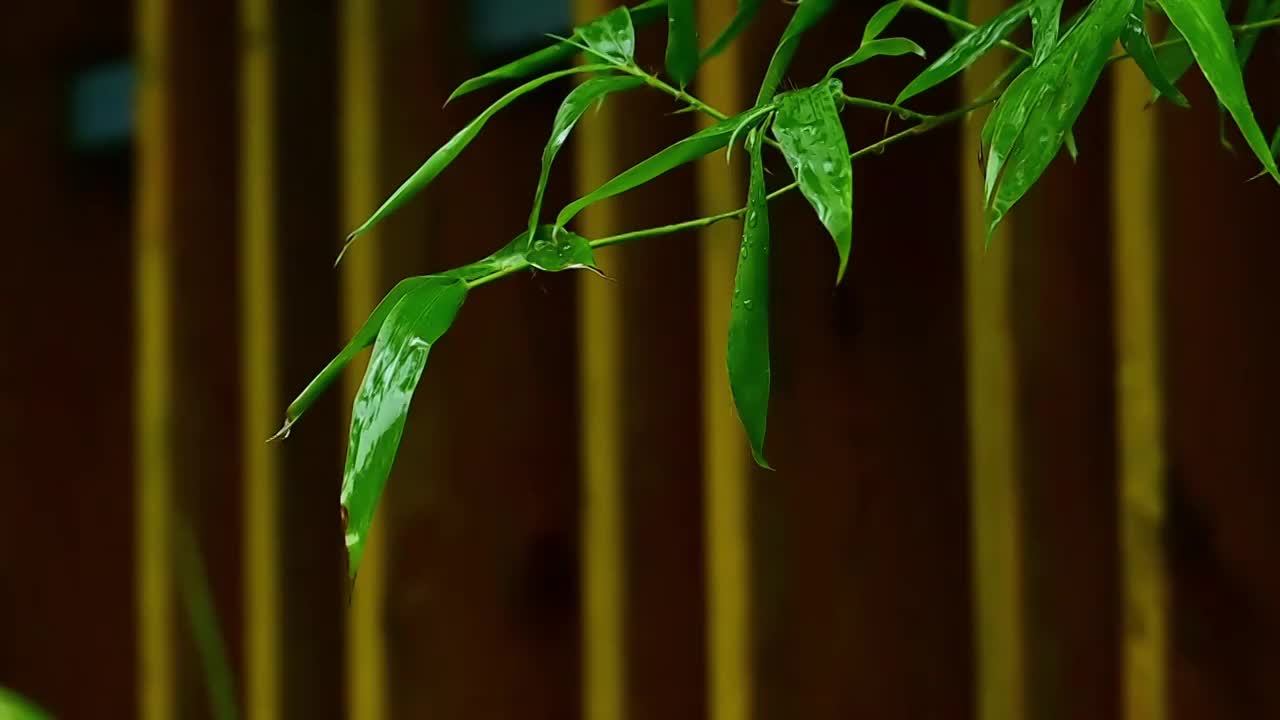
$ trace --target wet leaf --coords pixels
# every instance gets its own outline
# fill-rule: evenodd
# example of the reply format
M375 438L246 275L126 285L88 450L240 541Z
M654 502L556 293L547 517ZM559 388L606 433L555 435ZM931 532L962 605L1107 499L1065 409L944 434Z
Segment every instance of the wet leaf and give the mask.
M703 54L702 60L705 61L720 54L743 32L749 27L763 5L765 0L739 0L736 13L730 23L712 43Z
M819 22L832 7L834 0L800 0L775 50L767 69L757 97L756 106L759 107L769 103L773 98L794 57L804 33Z
M830 80L814 86L780 95L772 130L795 177L800 190L814 209L834 240L839 258L838 283L846 271L851 244L852 218L852 172L850 154L834 97L841 91L839 80Z
M754 130L749 138L750 170L747 209L731 307L727 348L727 362L730 387L739 418L747 434L755 461L762 467L769 467L764 455L771 373L769 338L770 307L769 270L770 228L762 156L763 130Z
M904 6L903 2L895 1L887 4L878 9L869 20L864 29L861 45L865 45L879 36L896 17Z
M1147 31L1144 9L1144 0L1134 0L1132 8L1126 17L1120 38L1124 48L1132 57L1156 91L1180 107L1189 107L1189 103L1166 74L1151 45Z
M541 172L535 192L534 204L530 215L528 227L531 233L539 223L542 204L551 168L557 154L568 138L572 130L583 114L594 104L598 105L609 94L636 88L644 84L644 80L633 76L608 75L589 79L570 92L563 101L554 120L552 131L542 154Z
M969 67L1004 39L1026 19L1030 0L1023 0L965 36L908 84L893 103L900 105L906 100L934 87Z
M905 38L886 38L871 40L865 43L852 55L833 66L827 73L826 78L830 77L840 70L859 64L875 57L884 56L898 56L912 54L925 58L925 51L915 42Z
M50 716L30 702L16 693L0 687L0 718L7 720L46 720Z
M595 203L635 188L675 168L688 163L726 146L741 120L740 116L728 119L685 138L651 156L607 181L594 191L570 203L557 216L555 224L563 228L582 210Z
M1232 34L1221 5L1213 0L1158 0L1170 20L1184 36L1200 68L1214 90L1220 103L1231 114L1249 146L1275 180L1280 183L1280 171L1254 115L1245 91L1241 69Z
M599 58L614 64L625 65L633 62L635 49L635 32L631 12L625 7L620 7L577 29L574 36L588 48Z
M1063 0L1032 0L1029 13L1032 29L1033 55L1033 65L1040 65L1057 44Z
M543 72L552 67L563 64L581 52L579 35L581 28L574 31L575 38L557 43L520 58L500 67L464 82L450 95L447 102L480 89L500 82L516 80ZM666 0L650 0L629 9L633 26L643 26L666 17ZM605 15L582 27L588 27L603 20Z
M1165 75L1175 86L1195 62L1189 46L1184 42L1177 42L1183 39L1181 32L1174 26L1170 26L1164 39L1156 50L1157 58ZM1225 15L1230 8L1233 0L1219 0ZM1150 101L1154 102L1165 96L1156 88Z
M401 207L409 200L428 185L459 156L462 152L479 134L487 122L501 110L524 95L554 80L576 73L606 71L612 69L607 65L596 64L575 67L549 73L528 82L512 90L490 106L433 154L358 228L348 238L343 250L354 240Z
M589 241L581 236L566 230L549 225L540 225L532 234L528 231L523 232L502 248L481 260L441 274L471 282L499 272L508 272L526 267L549 272L577 269L598 271Z
M1132 0L1094 0L1080 21L1073 26L1041 65L1025 70L1006 90L997 108L988 119L984 134L990 138L987 156L985 191L988 205L987 220L989 237L1007 212L1031 187L1055 157L1092 92L1122 29Z
M668 36L665 59L667 73L682 89L691 82L696 72L699 62L699 55L694 0L668 0Z
M401 298L390 313L378 334L368 369L355 399L340 501L345 513L345 542L348 552L348 569L351 579L356 576L374 513L395 459L411 400L427 361L429 351L452 324L467 294L466 284L455 278L435 277L416 286Z

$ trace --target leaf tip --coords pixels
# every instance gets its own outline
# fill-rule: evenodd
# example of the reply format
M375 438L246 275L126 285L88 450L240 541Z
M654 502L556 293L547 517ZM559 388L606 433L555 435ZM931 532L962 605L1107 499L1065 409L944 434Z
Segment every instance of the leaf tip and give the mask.
M296 423L297 419L296 417L287 417L282 427L273 435L266 440L266 443L273 443L288 438L290 434L292 426Z

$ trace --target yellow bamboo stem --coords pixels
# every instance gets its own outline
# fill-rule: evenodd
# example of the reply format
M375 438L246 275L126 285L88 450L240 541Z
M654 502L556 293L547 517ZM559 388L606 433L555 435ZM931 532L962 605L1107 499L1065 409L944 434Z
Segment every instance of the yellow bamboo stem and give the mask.
M1158 113L1142 107L1150 87L1136 64L1116 64L1113 91L1112 221L1115 269L1114 322L1117 374L1119 450L1119 512L1123 603L1122 634L1124 717L1130 720L1163 720L1169 716L1167 701L1167 624L1168 588L1162 542L1164 517L1163 480L1165 461L1162 419L1163 406L1159 287L1161 256L1159 243L1160 215L1158 209Z

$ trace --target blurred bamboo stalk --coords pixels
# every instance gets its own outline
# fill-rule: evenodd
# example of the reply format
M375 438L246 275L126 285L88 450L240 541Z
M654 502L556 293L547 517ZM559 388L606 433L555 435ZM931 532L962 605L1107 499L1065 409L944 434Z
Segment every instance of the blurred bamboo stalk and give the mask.
M343 200L342 221L346 227L355 228L377 207L379 187L378 136L380 88L377 21L382 4L373 0L343 0L341 7L339 37L341 70L341 196ZM348 620L348 716L354 720L386 720L388 713L385 636L382 618L386 592L385 562L386 544L385 522L375 522L362 558L358 588L353 589ZM359 329L379 299L378 291L381 268L380 231L376 230L353 245L342 261L341 277L343 337L350 337ZM348 408L358 389L367 362L367 358L353 362L344 377L344 402ZM332 511L339 512L336 494ZM340 440L346 448L345 427Z
M1165 453L1164 449L1160 278L1163 266L1160 244L1158 133L1159 112L1143 107L1141 99L1150 93L1148 82L1136 64L1122 62L1114 67L1112 135L1112 233L1114 241L1114 329L1116 360L1120 543L1121 547L1123 715L1127 720L1163 720L1167 718L1168 592L1163 543Z
M752 716L753 665L751 621L750 495L749 488L751 460L731 396L724 357L737 262L741 231L740 223L718 223L700 231L701 281L703 457L707 651L707 692L710 720L746 720ZM698 161L699 214L710 215L742 206L746 194L740 167L728 168L719 152ZM733 44L701 68L697 83L701 98L712 106L731 112L743 105L740 64L742 42ZM712 39L733 18L737 4L729 0L699 0L698 8L700 36ZM702 128L714 122L700 116Z
M622 335L623 317L622 296L615 287L583 272L579 281L578 320L581 473L580 564L582 575L582 715L593 720L623 720L626 716L626 638L625 625L626 569L622 421L623 396ZM606 102L598 112L585 114L576 133L576 190L583 195L609 179L617 168L614 146L614 112ZM578 220L586 237L603 237L619 231L615 202L606 201L585 210ZM574 0L574 23L583 23L617 7L613 0ZM607 267L620 249L598 249L597 260Z
M1022 720L1027 713L1023 546L1023 505L1019 477L1019 438L1017 428L1017 373L1011 292L1014 219L1006 219L987 245L982 176L974 168L974 159L979 156L981 122L976 118L965 124L960 169L964 179L965 230L964 235L967 370L970 471L971 538L975 660L976 720ZM988 88L1007 60L996 53L977 63L964 77L964 97L976 98ZM971 20L979 24L1004 8L1001 0L971 0Z

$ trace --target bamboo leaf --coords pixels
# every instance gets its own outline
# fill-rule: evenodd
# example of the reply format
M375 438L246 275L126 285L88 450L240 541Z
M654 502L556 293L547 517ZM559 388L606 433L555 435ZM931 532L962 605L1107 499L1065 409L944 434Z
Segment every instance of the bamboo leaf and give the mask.
M1026 19L1030 0L1023 0L988 22L962 37L956 44L910 82L893 103L900 105L906 100L934 87L969 67L1004 39Z
M644 84L644 80L633 76L607 75L590 79L573 89L561 104L553 123L553 129L542 154L541 172L535 192L533 207L529 219L528 230L531 234L539 223L542 204L552 165L557 154L567 140L572 130L578 121L592 105L602 102L609 94L633 89Z
M1056 155L1094 88L1131 7L1131 0L1094 0L1080 21L1073 26L1041 65L1025 70L1006 90L997 108L988 119L984 134L991 139L987 155L985 191L988 205L987 220L989 237L1007 212L1031 187Z
M443 274L470 282L498 272L506 272L526 266L549 272L577 269L586 269L598 271L589 241L581 236L563 229L548 225L540 225L533 232L527 231L523 232L498 251L483 259Z
M500 67L464 82L449 96L446 104L459 97L500 82L516 80L543 72L552 67L563 64L581 52L578 42L571 39L562 41L520 58ZM666 16L666 0L650 0L629 9L633 26L644 26ZM605 15L582 27L603 21ZM580 28L574 31L574 37L580 37Z
M635 188L667 172L726 146L740 122L742 115L726 120L683 139L651 156L607 181L594 191L572 202L558 214L555 225L563 228L582 210L595 203Z
M633 62L635 50L635 31L631 14L626 7L620 7L577 29L574 36L600 58L617 65L625 65Z
M906 38L894 38L876 39L866 42L852 55L833 66L825 75L828 79L837 72L878 56L898 56L914 54L925 58L925 52L918 44Z
M869 20L864 29L861 45L865 45L879 36L896 17L905 4L899 0L885 5L878 9Z
M1166 74L1151 45L1147 31L1144 9L1144 0L1134 0L1132 8L1126 17L1120 38L1123 46L1142 71L1158 94L1162 95L1180 107L1189 107L1188 101Z
M1197 62L1220 102L1232 116L1249 146L1275 180L1280 183L1280 171L1254 115L1245 91L1242 74L1231 31L1221 5L1213 0L1158 0L1170 20L1184 36Z
M832 7L834 0L800 0L782 36L769 64L757 97L756 106L759 107L769 103L773 98L795 55L801 38L805 32L818 23Z
M667 72L682 89L691 82L696 72L699 62L699 55L694 0L668 0L668 36L665 59Z
M1166 76L1175 86L1195 62L1189 46L1183 40L1181 32L1174 26L1170 26L1161 45L1156 51L1160 65ZM1229 10L1233 0L1219 0L1225 16ZM1156 88L1150 100L1154 102L1165 96Z
M343 253L354 240L400 208L410 199L428 185L459 156L462 152L479 134L487 122L501 110L524 95L552 81L576 73L603 71L611 69L609 65L595 64L570 68L549 73L528 82L512 90L490 106L461 130L443 146L434 153L358 228L349 235L343 249Z
M1249 0L1243 22L1249 24L1269 20L1280 14L1280 1L1274 0ZM1254 50L1261 31L1254 30L1241 34L1237 42L1237 56L1242 68L1247 64Z
M29 701L15 693L4 688L0 687L0 718L7 720L45 720L50 717L49 715Z
M1280 159L1280 126L1277 126L1272 138L1270 145L1270 152L1274 158Z
M747 144L750 157L750 174L747 207L730 317L727 348L727 362L730 387L739 418L747 434L755 461L762 467L769 468L764 453L771 376L769 338L770 307L769 288L769 265L770 229L762 155L764 129L752 131Z
M772 128L801 191L833 238L839 258L837 284L846 272L851 243L852 219L852 171L849 149L834 98L842 89L839 80L830 80L811 87L783 94L778 97L778 109Z
M764 0L739 0L736 13L730 23L712 43L702 55L703 62L720 54L743 32L749 27L763 5Z
M467 285L455 278L435 277L416 286L395 305L378 334L369 366L354 403L347 456L340 498L343 513L349 577L355 578L376 508L394 462L411 399L423 372L431 349L452 324L467 294Z
M968 7L968 0L949 0L947 5L948 9L948 13L956 17L967 21L969 16ZM958 39L964 36L965 32L960 28L948 23L947 27L951 34Z
M1032 30L1033 56L1033 65L1038 65L1044 61L1057 43L1063 0L1032 0L1029 12Z

